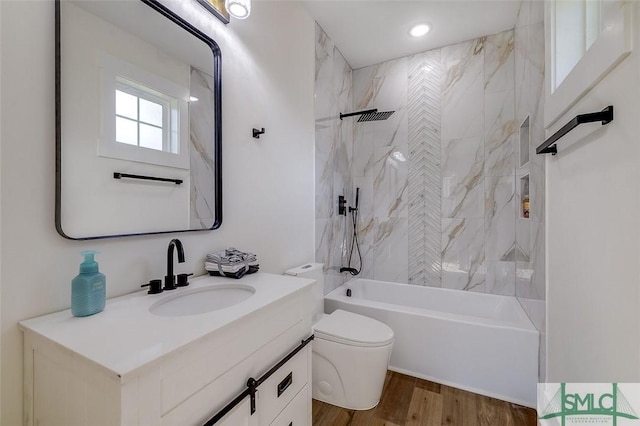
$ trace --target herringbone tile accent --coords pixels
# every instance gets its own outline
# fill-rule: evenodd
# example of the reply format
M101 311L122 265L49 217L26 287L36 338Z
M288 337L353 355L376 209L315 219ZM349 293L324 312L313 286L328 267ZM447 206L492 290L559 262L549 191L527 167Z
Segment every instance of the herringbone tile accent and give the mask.
M441 97L440 88L441 75L440 50L433 50L410 57L408 63L408 120L409 172L408 179L409 255L409 282L413 284L436 286L441 286L441 203L440 150Z

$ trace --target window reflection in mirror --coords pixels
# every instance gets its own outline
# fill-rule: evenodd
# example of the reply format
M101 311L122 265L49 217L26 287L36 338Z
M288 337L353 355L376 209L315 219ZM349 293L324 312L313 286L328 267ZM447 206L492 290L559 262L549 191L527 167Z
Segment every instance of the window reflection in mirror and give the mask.
M177 120L172 121L169 117L177 118L177 99L155 93L152 89L134 83L122 78L117 79L118 83L115 91L116 103L115 114L116 142L162 151L175 154L179 152L179 141L172 143L169 137L173 129L179 134L179 124Z

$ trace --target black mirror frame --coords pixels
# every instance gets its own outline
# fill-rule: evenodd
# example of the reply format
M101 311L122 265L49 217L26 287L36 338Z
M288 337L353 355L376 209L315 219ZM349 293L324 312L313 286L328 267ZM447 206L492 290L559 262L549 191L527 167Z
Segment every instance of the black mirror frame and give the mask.
M222 77L221 50L215 41L156 0L139 0L142 2L201 40L212 50L213 58L214 86L214 115L215 119L214 138L214 184L215 216L212 228L162 231L84 237L72 237L66 234L62 228L61 217L61 195L62 191L61 182L61 166L62 162L61 153L62 140L61 135L61 0L55 0L55 119L56 123L55 138L56 142L55 159L56 163L55 172L55 224L57 232L64 238L72 240L89 240L135 236L190 232L208 231L219 228L222 223L222 90Z

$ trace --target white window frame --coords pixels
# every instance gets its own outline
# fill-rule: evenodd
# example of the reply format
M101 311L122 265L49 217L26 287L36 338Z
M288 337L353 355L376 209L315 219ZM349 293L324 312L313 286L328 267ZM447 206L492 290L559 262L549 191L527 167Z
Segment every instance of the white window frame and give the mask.
M171 111L177 107L176 99L165 96L159 96L150 89L142 87L117 75L116 80L116 90L127 94L137 98L138 114L136 120L130 117L118 115L116 110L116 116L136 123L138 128L136 143L140 148L140 124L142 124L160 129L162 132L162 147L161 151L173 153L178 153L178 146L170 140L171 130L177 123L172 123L171 116ZM162 107L162 122L160 126L143 121L140 117L140 100L144 100ZM125 143L121 142L116 140L116 142Z
M101 103L101 129L98 145L98 155L105 157L157 165L185 169L190 169L190 159L189 154L190 138L188 109L189 87L183 87L156 74L102 52L98 60L102 78ZM168 101L170 108L167 119L170 124L168 131L166 144L168 149L163 151L139 146L116 142L116 129L115 98L116 90L121 84L133 88L137 85L140 92L155 96L160 100Z
M558 87L554 89L555 67L555 0L545 2L545 22L548 23L545 37L546 55L547 60L545 67L546 78L544 123L546 128L553 126L560 118L626 57L632 52L632 3L627 0L602 0L601 17L601 30L599 35Z

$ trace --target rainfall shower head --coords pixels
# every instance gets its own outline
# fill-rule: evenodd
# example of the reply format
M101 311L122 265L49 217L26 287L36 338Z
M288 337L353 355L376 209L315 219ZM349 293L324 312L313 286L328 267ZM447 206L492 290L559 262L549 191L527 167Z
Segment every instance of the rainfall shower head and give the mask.
M388 111L380 112L376 109L368 109L370 110L357 111L359 112L345 113L347 114L340 113L340 119L342 120L344 118L358 115L361 117L356 121L361 122L376 121L380 121L385 120L391 116L395 111Z
M356 121L359 122L380 121L388 119L395 111L387 111L379 112L375 111L377 112L373 112L362 114L360 118Z

